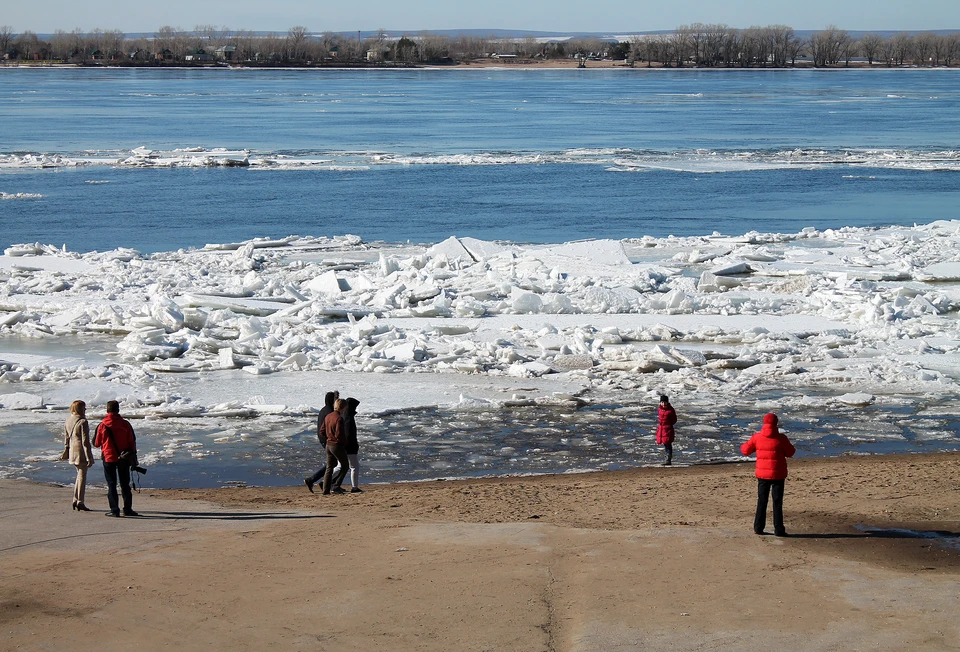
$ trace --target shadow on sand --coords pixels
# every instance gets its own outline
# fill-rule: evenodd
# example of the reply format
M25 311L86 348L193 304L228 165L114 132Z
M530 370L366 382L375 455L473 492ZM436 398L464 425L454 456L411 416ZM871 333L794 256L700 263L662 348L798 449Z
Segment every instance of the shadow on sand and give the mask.
M163 511L162 511L152 511L148 512L139 512L138 519L145 520L211 520L244 521L293 520L303 520L323 518L333 518L333 516L317 514L303 514L288 512L230 512L226 511L216 512Z
M930 531L922 530L863 528L863 532L851 533L803 533L797 534L791 533L788 538L801 539L875 539L879 538L892 539L957 539L960 544L960 533L956 532L937 530Z

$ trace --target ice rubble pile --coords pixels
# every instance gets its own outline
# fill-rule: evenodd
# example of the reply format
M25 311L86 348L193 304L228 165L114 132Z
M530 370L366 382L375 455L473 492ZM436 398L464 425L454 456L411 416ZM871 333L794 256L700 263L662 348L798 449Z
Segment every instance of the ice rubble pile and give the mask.
M507 151L436 154L418 154L376 151L362 152L332 151L308 154L221 148L185 147L170 149L153 149L143 146L132 149L69 153L0 153L0 168L25 169L96 166L135 168L231 167L278 169L320 168L325 169L367 169L371 166L388 165L461 165L465 166L500 165L581 164L603 165L614 171L624 172L655 169L697 172L721 172L765 169L843 167L852 171L894 169L957 171L960 167L960 150L843 149L839 150L797 149L776 151L724 150L704 149L670 152L625 148L576 148L554 151Z
M595 389L678 388L723 394L748 392L772 384L876 391L956 391L951 372L960 353L956 315L960 303L960 222L939 222L911 228L812 230L797 233L577 242L551 246L521 246L452 237L429 248L379 249L355 237L260 240L145 256L128 249L80 254L44 245L13 245L0 258L0 333L49 338L80 333L116 336L117 362L104 368L32 366L0 361L0 383L113 377L148 386L162 373L219 374L235 368L254 375L321 370L364 372L461 373L532 378L554 373L576 374Z

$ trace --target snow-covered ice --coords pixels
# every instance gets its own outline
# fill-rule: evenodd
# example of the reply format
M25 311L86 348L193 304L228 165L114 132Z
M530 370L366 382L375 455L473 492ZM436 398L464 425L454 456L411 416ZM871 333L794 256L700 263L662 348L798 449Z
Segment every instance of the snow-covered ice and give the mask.
M952 360L960 348L958 335L960 222L938 222L912 228L805 230L799 233L579 242L547 246L523 246L452 237L429 248L380 249L353 236L256 241L144 256L129 250L77 254L39 243L10 246L0 258L0 383L49 407L64 407L90 376L106 381L137 410L159 418L168 404L189 404L198 416L223 403L262 396L296 414L318 407L323 390L335 385L365 396L365 409L378 411L457 403L446 389L460 383L497 405L519 378L536 387L540 399L559 391L586 397L614 390L626 380L649 393L672 387L699 396L745 394L773 385L797 393L829 390L839 395L956 392ZM16 353L16 340L55 341L66 336L113 338L115 351L92 368L87 361L69 365ZM0 391L2 421L31 418L16 411L31 401L3 399Z
M755 401L757 410L774 409L770 397L777 394L780 405L807 409L822 402L850 410L958 395L960 221L903 227L711 236L582 241L557 245L525 245L452 237L431 247L369 244L355 236L301 237L208 245L202 249L144 255L128 249L80 254L40 243L11 245L0 259L0 424L58 424L71 400L82 398L96 416L109 399L120 398L127 416L207 426L228 417L309 422L330 388L358 398L371 418L424 407L465 414L527 406L641 405L667 391L677 403L701 409ZM939 439L937 421L927 438Z

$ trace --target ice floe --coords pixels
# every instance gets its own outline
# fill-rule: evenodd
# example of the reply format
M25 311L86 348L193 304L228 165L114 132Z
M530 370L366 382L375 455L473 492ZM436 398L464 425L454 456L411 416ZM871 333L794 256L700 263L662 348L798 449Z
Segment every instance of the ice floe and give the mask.
M134 149L90 152L0 153L0 169L31 169L104 166L134 169L214 167L272 171L293 170L365 171L377 166L456 165L465 166L569 164L601 165L613 172L638 172L656 170L703 174L791 168L898 169L950 171L960 171L960 150L855 149L727 150L704 150L663 151L627 148L576 148L553 151L522 151L422 153L371 151L328 151L305 153L195 146L164 149L141 146ZM0 199L30 199L38 196L21 193L0 193ZM861 178L851 173L844 178Z
M936 222L919 226L693 237L582 241L555 245L526 245L453 237L429 247L373 245L356 236L300 237L209 245L201 249L144 255L128 249L81 254L38 243L9 245L0 261L0 420L23 419L23 412L65 407L75 397L95 406L120 395L144 418L295 414L316 410L327 387L351 390L370 412L439 405L496 407L576 401L623 391L654 394L667 389L719 401L775 388L792 394L830 393L843 405L863 406L889 394L956 394L960 306L960 222ZM67 338L96 339L110 350L98 361L58 354L43 357L22 352L16 342L55 343ZM152 153L143 149L134 155L151 161ZM182 151L186 158L210 153Z

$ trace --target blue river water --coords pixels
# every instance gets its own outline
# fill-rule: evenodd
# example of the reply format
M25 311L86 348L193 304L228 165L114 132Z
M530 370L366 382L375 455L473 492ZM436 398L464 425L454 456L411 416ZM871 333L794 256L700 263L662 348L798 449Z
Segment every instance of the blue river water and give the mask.
M123 246L150 252L258 237L356 234L369 241L434 242L455 235L526 242L554 242L594 237L629 237L777 231L928 222L957 217L960 157L960 72L953 70L760 71L566 70L468 70L350 71L1 69L0 80L0 245L37 241L83 252ZM185 148L244 151L251 160L323 162L315 165L135 167L102 163L126 158L137 147L168 153ZM66 159L48 167L21 165L30 156Z
M436 242L453 235L520 242L560 242L579 239L767 232L922 223L960 216L960 70L705 71L683 70L280 70L0 69L0 74L0 247L36 242L85 251L130 247L148 253L263 237L357 235L370 242ZM362 420L364 481L381 482L440 477L618 468L659 462L660 454L650 435L650 415L637 405L610 405L577 411L519 410L483 417L426 411ZM148 451L170 448L173 456L154 459L147 479L152 486L215 486L227 483L288 484L310 470L318 455L309 423L286 421L267 425L232 421L212 426L137 423ZM957 407L950 401L925 416L925 406L871 407L864 413L794 413L789 427L802 456L956 450ZM69 479L69 469L48 460L57 453L58 433L42 426L22 424L0 428L0 475L41 480ZM712 435L678 440L679 464L736 459L737 444L756 419L756 405L735 405L685 417L711 427ZM249 432L250 442L206 455L207 443L225 435L234 438ZM867 418L874 433L858 440L852 419ZM256 437L266 429L284 434L278 438Z

